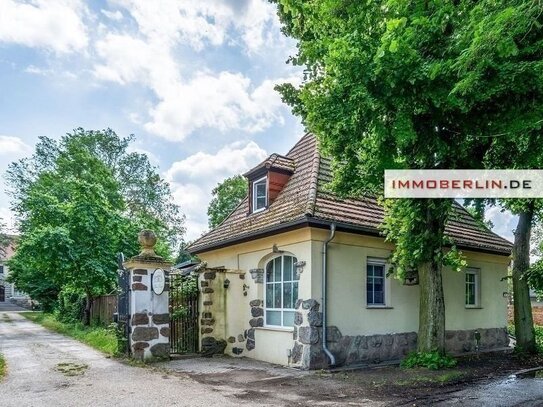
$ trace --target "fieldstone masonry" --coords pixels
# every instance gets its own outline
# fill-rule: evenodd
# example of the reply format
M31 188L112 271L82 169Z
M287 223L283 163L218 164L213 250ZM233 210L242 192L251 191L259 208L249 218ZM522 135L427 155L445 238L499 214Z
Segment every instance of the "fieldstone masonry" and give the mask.
M167 273L172 265L155 254L153 248L156 243L156 237L152 231L144 230L139 234L139 241L142 246L142 252L137 256L133 257L124 264L130 275L132 293L130 297L130 325L131 329L130 338L130 345L132 357L139 360L162 359L169 358L170 347L169 338L170 331L169 326L169 288L167 284L162 294L156 295L151 289L151 280L153 272L158 269L162 269Z
M370 335L344 336L336 326L327 326L327 346L336 358L336 365L368 364L379 363L383 361L403 359L409 352L416 350L417 338L417 332L412 332ZM295 325L293 335L294 345L291 351L291 363L305 369L319 369L329 367L329 360L322 350L322 314L319 310L320 305L315 299L303 300L299 299L296 303ZM459 354L476 350L475 331L481 333L480 350L496 349L505 347L510 343L506 328L492 328L488 329L450 331L446 331L446 349L453 354Z

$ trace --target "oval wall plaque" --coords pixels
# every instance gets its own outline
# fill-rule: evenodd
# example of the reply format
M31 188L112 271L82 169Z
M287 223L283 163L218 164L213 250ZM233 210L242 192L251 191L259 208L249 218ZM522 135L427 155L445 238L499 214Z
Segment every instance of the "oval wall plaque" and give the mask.
M152 291L157 295L161 295L163 292L165 288L166 278L164 270L160 269L156 269L152 275L151 281Z

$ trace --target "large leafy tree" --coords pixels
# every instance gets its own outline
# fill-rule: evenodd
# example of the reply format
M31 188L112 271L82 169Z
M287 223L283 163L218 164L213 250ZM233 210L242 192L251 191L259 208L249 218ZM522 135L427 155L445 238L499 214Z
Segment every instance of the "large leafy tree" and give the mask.
M11 193L13 209L18 216L24 217L24 213L19 207L33 184L43 171L47 171L53 169L60 154L75 146L84 150L104 164L110 171L118 183L119 191L125 204L124 214L138 223L143 227L154 229L162 243L166 242L172 249L180 243L184 230L183 224L184 218L180 213L179 208L173 201L169 185L159 175L156 168L151 165L146 154L135 152L132 145L135 136L119 137L112 129L98 130L86 130L79 128L64 136L58 141L48 137L41 137L33 156L12 163L7 172L7 178ZM170 251L166 244L162 249Z
M52 170L43 171L28 189L26 197L20 203L19 209L24 211L25 216L21 223L21 235L17 251L10 262L11 278L20 288L39 299L43 299L42 282L36 292L36 285L41 278L50 285L54 293L68 287L86 295L86 322L88 323L91 299L112 289L115 281L115 255L120 248L134 253L134 247L125 247L125 232L133 226L123 218L124 203L117 182L109 169L98 159L79 147L71 145L58 155Z
M384 1L318 0L309 2L298 0L273 0L277 5L284 33L298 40L298 53L289 60L294 64L305 66L304 82L297 88L287 84L278 87L284 99L303 120L306 126L320 138L322 147L334 156L334 189L347 195L382 194L383 170L389 168L482 168L485 155L495 137L504 132L536 129L536 117L542 117L541 88L541 16L539 3L532 1L481 1L476 3L465 0L442 2L388 0ZM393 260L400 275L410 268L419 268L421 290L418 347L420 351L444 350L445 319L441 269L443 264L463 266L454 250L444 254L444 247L451 244L444 235L445 224L452 212L453 202L449 200L406 200L386 201L385 235L395 246Z
M239 204L247 195L247 191L248 185L246 180L242 175L238 175L226 179L215 187L212 191L212 199L207 210L209 225L210 228L214 228L220 224Z
M10 165L8 179L13 197L12 206L19 220L21 233L16 254L10 261L11 279L21 289L50 309L55 305L60 293L78 294L85 298L85 322L89 322L90 305L92 297L110 292L115 287L116 273L116 253L123 251L128 257L137 253L136 235L143 228L155 228L164 243L157 250L161 255L170 256L172 243L183 233L177 207L172 202L168 185L159 177L143 155L127 151L129 139L119 139L112 131L90 132L79 129L57 141L43 137L38 144L34 156Z
M537 351L530 295L530 283L535 287L539 286L540 273L539 262L530 267L530 258L532 235L532 229L540 223L543 217L543 199L504 199L499 201L500 205L518 215L519 219L514 235L512 278L514 309L515 334L517 346L524 351L533 353ZM511 168L520 169L543 168L543 152L540 147L543 143L543 132L537 124L522 129L522 131L514 130L506 131L494 139L485 159L486 165L490 168ZM539 104L543 102L540 95Z

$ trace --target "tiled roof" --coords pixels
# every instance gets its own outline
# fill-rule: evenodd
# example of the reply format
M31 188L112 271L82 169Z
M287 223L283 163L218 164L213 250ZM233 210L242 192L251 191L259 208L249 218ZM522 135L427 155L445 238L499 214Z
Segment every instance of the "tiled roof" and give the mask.
M384 216L383 208L378 205L375 198L365 197L358 199L343 199L333 195L324 188L331 179L330 159L320 155L316 138L311 134L307 134L284 156L273 154L265 161L247 173L252 173L258 169L282 166L287 169L294 171L288 182L267 210L250 215L248 199L244 199L232 213L215 229L207 233L191 244L188 250L194 253L203 252L286 230L304 226L325 226L333 222L338 225L338 229L374 235L380 235L379 228ZM462 248L509 255L512 247L511 243L480 225L459 203L455 208L455 214L447 224L446 233Z
M255 172L263 168L270 169L270 168L277 169L293 173L295 169L295 164L294 159L274 153L261 163L244 174L246 176Z

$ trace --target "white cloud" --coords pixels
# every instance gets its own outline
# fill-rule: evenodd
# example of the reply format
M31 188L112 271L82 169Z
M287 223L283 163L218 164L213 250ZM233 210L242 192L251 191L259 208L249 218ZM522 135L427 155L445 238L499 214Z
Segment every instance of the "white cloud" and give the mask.
M150 112L151 120L144 126L148 131L173 141L182 140L196 129L203 128L212 128L224 132L231 130L241 130L253 133L265 130L273 124L283 122L282 109L284 109L279 96L273 89L275 83L280 83L284 79L278 79L274 81L266 80L257 87L252 86L250 79L239 73L222 72L215 74L200 72L190 81L186 83L180 83L169 88L168 92L162 95L162 99Z
M266 152L254 142L238 142L224 147L214 154L199 152L173 164L165 173L165 178L171 185L175 201L180 205L182 212L186 215L187 239L191 240L200 236L207 228L207 207L211 199L211 190L220 182L228 177L242 173L251 168L266 158Z
M158 100L148 111L148 118L142 118L138 114L138 122L143 121L146 130L172 141L180 141L196 130L202 128L212 128L223 132L238 130L252 133L263 131L275 123L281 124L286 110L273 88L276 83L285 82L285 78L268 79L256 84L243 74L226 71L213 72L202 66L191 70L190 76L182 76L183 62L178 59L178 45L188 45L197 50L209 45L214 46L235 42L234 38L241 38L248 53L257 52L276 36L278 41L284 41L280 34L274 8L264 0L246 0L242 1L212 0L203 2L198 0L166 0L159 2L139 0L112 0L110 4L124 9L135 21L139 30L137 34L121 33L109 33L96 42L96 52L101 61L94 66L94 75L101 80L116 82L122 85L136 83L152 90Z
M241 38L246 49L253 52L259 50L266 44L266 40L271 40L270 27L278 24L274 6L263 0L167 0L156 2L145 0L111 0L112 5L125 8L138 24L141 33L149 39L160 40L171 44L176 43L189 46L200 51L206 44L217 46L227 41L235 43L230 31L234 31Z
M108 18L115 21L119 21L123 19L123 14L118 10L114 11L110 11L103 9L99 11L101 11L102 15L103 14Z
M0 156L7 155L17 155L31 152L31 148L26 144L21 139L17 137L11 136L0 135Z
M0 0L0 42L14 43L30 47L43 48L59 53L63 53L82 50L88 45L88 37L86 27L82 20L82 16L86 11L84 4L79 0L35 0L31 2L26 2L11 0Z

